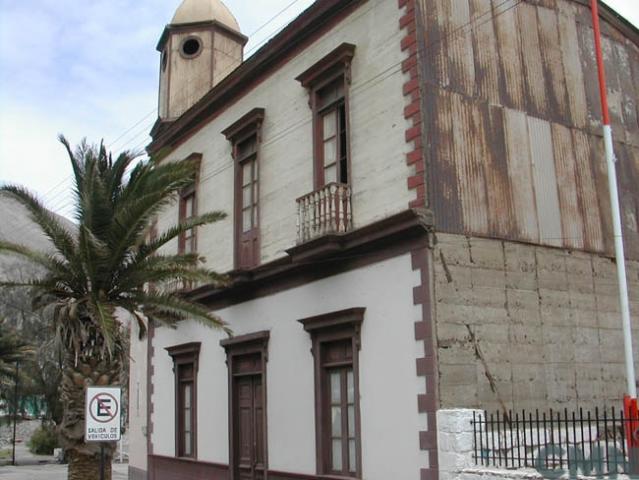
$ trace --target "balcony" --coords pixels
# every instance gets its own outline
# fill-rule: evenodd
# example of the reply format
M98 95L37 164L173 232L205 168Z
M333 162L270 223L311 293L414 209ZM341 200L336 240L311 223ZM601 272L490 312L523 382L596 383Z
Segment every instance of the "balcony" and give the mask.
M346 233L352 229L351 190L348 185L339 183L330 183L321 188L297 199L298 212L297 229L297 245L325 235Z

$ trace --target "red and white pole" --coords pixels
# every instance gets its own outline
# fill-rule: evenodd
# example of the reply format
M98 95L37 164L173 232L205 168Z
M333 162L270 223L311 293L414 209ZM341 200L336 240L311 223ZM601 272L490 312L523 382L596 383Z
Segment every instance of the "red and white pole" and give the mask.
M611 204L614 237L620 307L622 318L627 387L627 395L624 402L625 410L629 418L637 420L637 394L632 342L632 335L624 249L618 193L615 159L613 148L612 132L607 97L606 78L601 43L601 37L599 21L598 0L591 0L595 47L598 68L599 82L603 120L603 134L608 172L609 189ZM637 442L637 437L633 440Z

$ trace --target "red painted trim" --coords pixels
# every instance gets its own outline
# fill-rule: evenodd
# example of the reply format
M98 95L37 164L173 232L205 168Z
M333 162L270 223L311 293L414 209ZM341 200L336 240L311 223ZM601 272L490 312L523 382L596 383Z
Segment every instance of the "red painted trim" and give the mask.
M415 323L415 341L423 342L424 356L416 359L416 375L424 380L426 393L417 396L417 411L427 415L428 430L419 432L418 440L421 450L429 452L429 467L421 470L421 478L438 478L437 461L436 413L438 406L438 398L436 377L437 373L434 340L432 310L431 279L430 250L425 246L414 249L411 253L413 271L420 271L421 283L413 289L413 304L421 307L422 312L421 319Z
M607 96L605 69L602 51L598 6L598 0L591 0L592 13L594 34L595 50L598 68L599 85L603 118L603 124L606 126L610 126L610 120Z
M406 164L414 167L414 173L407 178L407 188L415 193L415 198L409 202L409 208L415 208L424 207L426 203L425 173L425 162L422 148L422 114L419 69L417 68L418 62L418 47L416 29L417 25L415 0L398 0L399 9L405 9L399 23L399 28L405 32L400 42L400 50L406 54L406 58L402 63L402 70L409 75L403 86L403 94L406 99L406 105L404 109L404 117L410 122L405 134L405 142L411 146L410 151L406 156Z
M438 479L438 462L436 413L438 405L438 398L436 377L437 373L434 340L432 309L430 250L425 246L412 250L412 269L420 272L421 283L413 289L413 304L421 307L421 319L415 323L415 340L423 343L423 355L416 359L416 375L424 380L426 393L418 395L416 405L419 413L427 414L428 431L419 431L418 438L420 450L429 452L429 467L420 469L420 480ZM407 188L415 193L415 198L409 202L409 208L424 208L426 204L425 158L423 148L422 110L421 87L423 83L420 78L418 66L417 17L416 0L398 0L399 9L404 9L404 15L400 18L399 27L404 33L399 47L407 56L402 65L402 71L409 75L403 86L403 94L406 100L404 115L408 123L405 133L405 141L410 146L406 158L407 166L414 166L414 171L407 176Z
M147 389L146 393L147 401L147 430L146 434L147 446L147 470L149 474L149 480L155 480L150 465L150 458L153 454L153 444L152 440L153 428L153 420L154 406L152 398L153 394L153 382L154 370L152 365L154 354L154 349L153 342L155 334L155 327L152 320L148 322L147 343Z

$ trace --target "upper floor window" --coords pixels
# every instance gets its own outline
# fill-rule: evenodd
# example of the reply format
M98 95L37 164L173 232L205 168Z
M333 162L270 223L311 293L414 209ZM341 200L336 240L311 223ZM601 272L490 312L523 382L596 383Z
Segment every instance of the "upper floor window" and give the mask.
M358 353L360 346L360 331L365 308L353 308L300 320L305 330L311 334L313 355L315 362L316 422L316 454L318 474L362 478L359 397L359 370Z
M175 447L177 457L197 458L197 446L196 442L197 436L196 428L197 424L197 376L200 342L195 342L166 348L174 363L173 369L175 378Z
M264 109L255 108L228 128L222 132L232 144L232 153L235 163L235 267L241 269L251 268L259 264L259 148L261 136L261 127L264 117Z
M313 114L314 185L317 190L331 183L349 184L350 180L348 93L348 87L350 83L350 64L355 51L355 45L344 43L296 78L305 88L309 89L310 103Z
M179 211L179 222L183 223L197 216L197 192L199 173L198 173L192 184L185 188L180 192ZM178 250L180 254L189 254L197 251L197 232L196 228L192 228L181 234L178 239ZM188 159L196 163L198 172L201 159L201 154L193 154Z

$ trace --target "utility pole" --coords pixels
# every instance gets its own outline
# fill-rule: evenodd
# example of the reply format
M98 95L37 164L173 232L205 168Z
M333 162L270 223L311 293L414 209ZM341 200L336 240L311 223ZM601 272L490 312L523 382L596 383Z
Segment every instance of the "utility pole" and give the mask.
M15 460L16 440L16 430L18 410L18 399L19 377L19 360L16 360L15 380L14 399L14 407L13 430L12 453L12 465L15 466L16 464Z
M598 0L591 0L592 15L596 58L597 62L603 121L603 135L608 173L609 190L611 205L619 296L623 333L627 388L624 400L624 411L629 424L624 426L630 459L630 471L634 474L639 473L639 411L637 403L637 393L632 342L632 335L628 291L625 264L625 259L616 172L611 125L607 99L607 90L599 21Z

